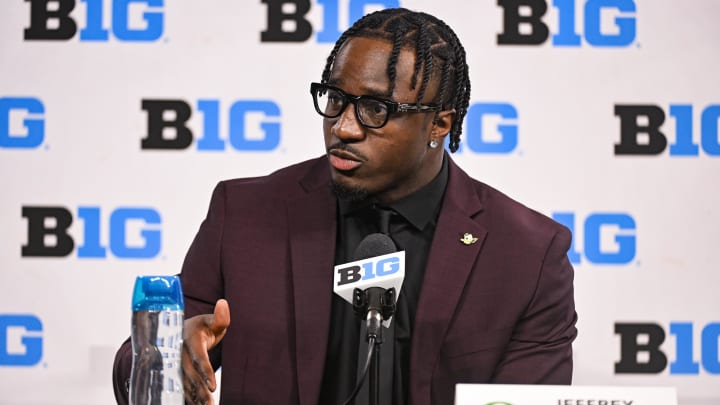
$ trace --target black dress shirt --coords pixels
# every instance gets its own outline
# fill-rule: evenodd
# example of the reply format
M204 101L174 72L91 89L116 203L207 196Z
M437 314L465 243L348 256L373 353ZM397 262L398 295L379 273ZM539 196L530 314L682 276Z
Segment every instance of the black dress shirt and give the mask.
M397 309L391 325L394 342L386 341L383 345L393 344L392 361L382 360L380 374L392 388L392 405L407 405L411 338L425 267L444 193L447 184L448 170L447 159L444 159L441 171L430 183L414 193L398 201L383 206L374 201L354 202L338 200L338 224L336 256L336 264L346 263L355 260L354 251L365 236L379 231L377 209L388 209L392 211L389 232L398 249L406 251L405 278L398 299ZM355 316L352 305L333 293L330 329L324 375L320 395L320 405L341 405L351 394L357 380L358 356L364 358L365 352L358 354L361 320ZM392 369L392 374L387 370L388 366ZM364 384L368 384L367 377Z

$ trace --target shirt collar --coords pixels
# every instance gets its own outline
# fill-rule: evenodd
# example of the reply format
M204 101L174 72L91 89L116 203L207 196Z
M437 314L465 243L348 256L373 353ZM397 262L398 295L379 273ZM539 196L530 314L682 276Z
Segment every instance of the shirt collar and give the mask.
M428 224L437 217L447 183L448 177L448 158L444 156L440 172L431 182L415 192L399 200L389 204L382 204L383 207L392 209L403 217L409 223L419 230L423 230ZM339 208L342 215L352 215L373 207L378 206L378 203L372 200L360 202L353 202L339 199Z

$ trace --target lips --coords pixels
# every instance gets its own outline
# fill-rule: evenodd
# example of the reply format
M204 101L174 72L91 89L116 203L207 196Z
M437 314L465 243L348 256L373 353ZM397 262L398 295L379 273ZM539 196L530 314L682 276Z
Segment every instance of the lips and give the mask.
M332 167L339 171L350 171L355 169L359 167L363 163L363 159L352 153L344 150L336 149L330 150L328 155L329 161Z

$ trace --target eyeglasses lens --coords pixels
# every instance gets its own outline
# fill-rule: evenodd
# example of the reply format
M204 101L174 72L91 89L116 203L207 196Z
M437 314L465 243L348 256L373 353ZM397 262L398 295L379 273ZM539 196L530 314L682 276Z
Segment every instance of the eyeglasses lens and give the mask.
M349 102L354 101L358 118L361 124L367 127L374 128L382 127L387 121L389 113L389 108L387 104L381 101L372 98L364 97L350 98L344 94L332 88L317 86L313 92L317 111L322 115L329 118L334 118L339 116Z
M380 127L386 122L388 114L388 108L386 104L374 99L361 98L361 99L357 101L358 105L358 110L361 122L370 127Z
M319 112L324 115L331 118L338 116L341 112L346 102L347 102L343 96L335 90L326 88L319 88L315 93L316 102Z

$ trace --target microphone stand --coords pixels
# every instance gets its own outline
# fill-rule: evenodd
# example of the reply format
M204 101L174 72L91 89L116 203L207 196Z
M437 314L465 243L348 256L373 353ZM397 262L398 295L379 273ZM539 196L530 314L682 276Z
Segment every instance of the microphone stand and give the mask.
M364 338L369 341L372 339L376 342L372 350L370 368L369 391L369 405L379 405L380 392L379 388L380 376L380 347L383 342L382 331L382 321L390 319L394 314L396 308L395 299L396 290L393 288L386 290L380 287L371 287L365 290L355 288L353 296L353 304L355 313L365 319L366 323L366 335Z

